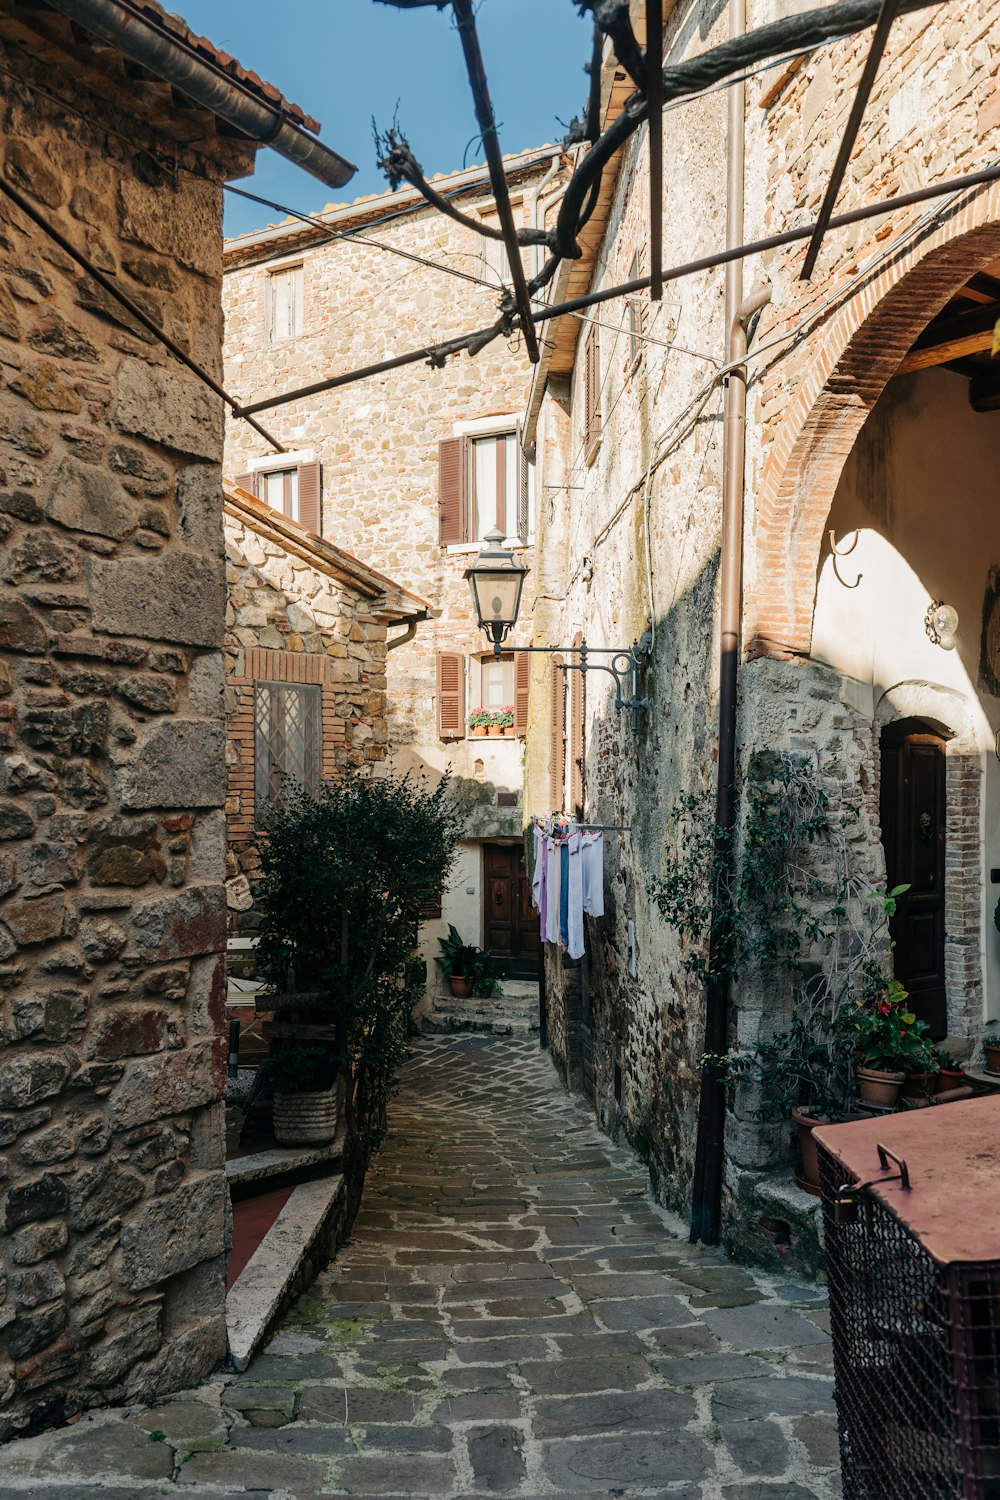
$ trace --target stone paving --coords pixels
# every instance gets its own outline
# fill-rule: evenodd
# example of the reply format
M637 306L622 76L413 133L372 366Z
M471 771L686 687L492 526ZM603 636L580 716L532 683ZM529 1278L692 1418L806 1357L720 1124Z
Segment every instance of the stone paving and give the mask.
M353 1237L245 1374L221 1378L152 1408L98 1412L59 1432L13 1442L0 1452L0 1500L38 1494L80 1500L96 1495L221 1497L244 1493L296 1500L327 1495L425 1497L659 1496L673 1500L832 1500L841 1493L823 1291L735 1267L719 1253L689 1247L681 1224L649 1201L644 1172L632 1154L609 1144L581 1104L566 1097L549 1060L530 1041L462 1036L423 1039L405 1071L388 1141L374 1167Z

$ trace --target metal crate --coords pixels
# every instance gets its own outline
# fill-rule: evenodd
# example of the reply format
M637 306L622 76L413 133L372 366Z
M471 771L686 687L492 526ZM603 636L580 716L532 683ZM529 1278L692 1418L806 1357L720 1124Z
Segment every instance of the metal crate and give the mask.
M844 1500L1000 1500L1000 1099L978 1100L817 1130L824 1214Z

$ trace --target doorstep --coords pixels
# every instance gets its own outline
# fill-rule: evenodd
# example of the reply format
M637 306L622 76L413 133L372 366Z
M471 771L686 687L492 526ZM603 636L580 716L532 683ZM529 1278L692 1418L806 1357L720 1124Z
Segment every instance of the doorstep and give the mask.
M341 1166L344 1145L346 1137L346 1123L342 1120L333 1141L324 1144L293 1147L275 1147L262 1151L228 1159L225 1163L225 1174L230 1190L234 1188L243 1189L258 1185L261 1191L272 1185L272 1181L321 1165L337 1169Z
M346 1194L342 1175L327 1176L297 1186L226 1296L226 1319L230 1362L235 1370L244 1371L261 1346L275 1322L333 1254L342 1220Z

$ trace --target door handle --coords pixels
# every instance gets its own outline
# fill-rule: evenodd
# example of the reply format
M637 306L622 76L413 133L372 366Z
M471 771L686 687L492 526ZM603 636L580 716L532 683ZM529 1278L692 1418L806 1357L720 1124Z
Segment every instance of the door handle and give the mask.
M927 843L931 842L932 836L932 819L930 813L925 811L920 813L918 821L921 841Z

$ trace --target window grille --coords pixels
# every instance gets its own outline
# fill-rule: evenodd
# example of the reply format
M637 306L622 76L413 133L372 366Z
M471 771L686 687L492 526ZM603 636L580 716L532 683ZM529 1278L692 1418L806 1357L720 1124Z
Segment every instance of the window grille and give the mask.
M322 690L317 685L259 682L255 684L255 801L258 812L268 804L280 805L283 795L290 784L295 783L313 797L318 793L321 781L321 712Z

